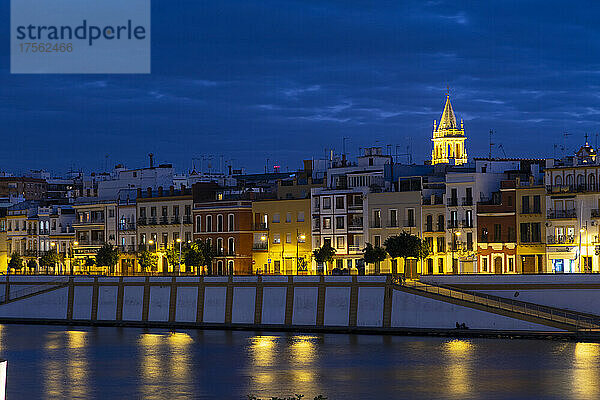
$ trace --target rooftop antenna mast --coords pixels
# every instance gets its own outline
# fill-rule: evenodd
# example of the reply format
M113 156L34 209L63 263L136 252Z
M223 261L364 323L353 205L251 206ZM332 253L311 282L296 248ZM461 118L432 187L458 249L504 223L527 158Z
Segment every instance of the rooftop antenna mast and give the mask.
M488 157L491 162L492 158L492 148L494 144L492 141L492 136L495 132L491 129L490 128L489 135L489 155Z

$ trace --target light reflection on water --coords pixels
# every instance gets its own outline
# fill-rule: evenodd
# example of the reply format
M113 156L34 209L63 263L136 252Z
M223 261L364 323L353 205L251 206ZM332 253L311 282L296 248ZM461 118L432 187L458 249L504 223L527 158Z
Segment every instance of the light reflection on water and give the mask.
M588 399L600 397L600 344L524 340L461 339L341 335L296 335L292 334L186 330L177 332L128 328L67 328L42 326L0 325L0 356L9 360L8 399L244 399L250 394L265 397L304 394L306 400L322 393L332 399L428 398L445 399Z

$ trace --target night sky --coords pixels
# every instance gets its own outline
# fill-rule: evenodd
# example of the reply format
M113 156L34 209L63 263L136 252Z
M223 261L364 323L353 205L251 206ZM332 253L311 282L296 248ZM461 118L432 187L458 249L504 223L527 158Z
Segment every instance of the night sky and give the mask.
M310 1L246 1L152 0L152 75L10 75L9 70L9 1L1 1L0 128L4 140L0 150L0 170L19 172L41 167L60 174L73 167L92 171L121 162L132 168L147 165L147 153L154 152L159 162L172 162L179 171L190 169L194 157L212 154L217 167L220 155L250 172L262 172L267 158L289 170L300 168L302 159L324 156L326 148L341 151L344 136L350 156L355 157L360 147L398 145L403 153L411 142L414 162L421 163L430 157L432 124L442 111L448 84L457 118L464 118L469 158L488 155L489 129L497 131L493 142L502 144L507 157L557 157L582 144L586 131L595 145L600 117L600 41L600 2L528 1ZM494 156L504 156L502 150L494 150Z

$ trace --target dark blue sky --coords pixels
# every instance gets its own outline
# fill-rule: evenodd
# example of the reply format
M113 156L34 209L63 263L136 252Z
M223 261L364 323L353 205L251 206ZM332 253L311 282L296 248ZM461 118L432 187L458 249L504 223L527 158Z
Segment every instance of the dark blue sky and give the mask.
M5 23L1 29L0 124L4 140L0 150L0 169L20 172L34 167L63 172L73 165L88 170L102 168L108 154L110 166L121 161L131 168L146 164L146 154L153 151L160 162L172 162L180 170L191 167L191 159L206 154L221 155L250 171L262 171L267 158L291 170L300 167L302 159L322 156L329 147L341 151L343 137L348 137L348 152L354 157L362 146L412 143L415 163L430 158L432 122L442 113L446 85L450 85L455 112L465 121L469 157L488 155L488 129L496 129L495 142L502 143L507 156L534 157L554 156L554 144L566 144L569 151L580 144L587 131L594 145L600 117L600 24L600 2L529 1L310 1L243 1L153 0L152 29L152 74L147 76L97 75L10 75L9 70L9 1L0 2L0 15Z

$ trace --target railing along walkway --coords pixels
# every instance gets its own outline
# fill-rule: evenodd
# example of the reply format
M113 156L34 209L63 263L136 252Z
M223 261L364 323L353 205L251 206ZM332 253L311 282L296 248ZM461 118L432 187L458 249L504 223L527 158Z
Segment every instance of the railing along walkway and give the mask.
M18 300L35 295L44 293L63 287L67 286L69 283L69 277L62 277L57 279L45 282L42 284L32 286L28 286L20 289L14 290L10 290L7 297L6 291L0 298L0 305ZM16 285L10 285L10 289L19 287Z
M440 296L454 299L469 303L485 306L494 309L506 311L560 324L568 325L576 330L596 330L600 329L600 318L592 317L586 314L566 310L502 297L488 294L460 290L432 284L427 284L417 281L394 278L393 283L397 285Z

